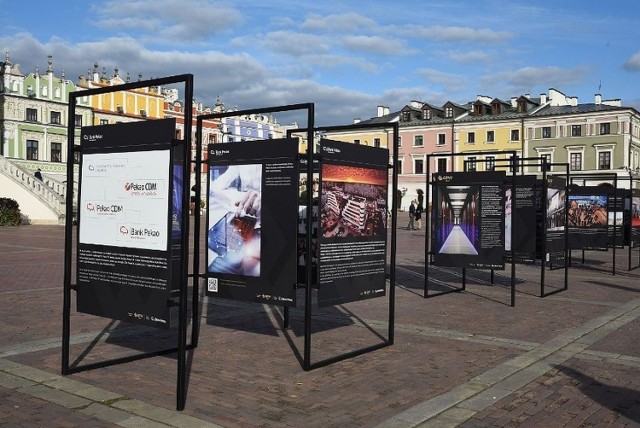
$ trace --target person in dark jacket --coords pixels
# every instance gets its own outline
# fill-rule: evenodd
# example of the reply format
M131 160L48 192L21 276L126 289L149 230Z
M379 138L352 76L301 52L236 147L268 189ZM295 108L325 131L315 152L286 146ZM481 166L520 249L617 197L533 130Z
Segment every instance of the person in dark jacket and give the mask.
M409 222L407 228L407 230L415 230L415 227L414 223L416 210L416 201L412 199L409 209Z
M414 214L415 219L416 229L419 230L422 228L422 222L421 217L424 210L424 209L421 203L418 203L415 210L415 216Z

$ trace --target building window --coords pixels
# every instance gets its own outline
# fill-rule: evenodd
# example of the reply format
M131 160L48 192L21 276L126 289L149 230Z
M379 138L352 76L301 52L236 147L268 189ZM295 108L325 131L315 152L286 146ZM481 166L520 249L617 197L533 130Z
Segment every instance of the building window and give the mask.
M56 111L51 111L51 118L50 123L53 124L61 124L61 113Z
M487 131L486 137L486 141L489 143L491 143L495 142L495 132L493 131Z
M437 163L437 172L441 172L440 173L448 171L447 170L447 159L445 158L438 158Z
M423 120L430 120L431 118L431 110L429 109L424 109L422 112L422 116Z
M541 154L541 163L546 163L546 171L550 171L551 169L552 155L547 153L548 154Z
M51 162L61 162L62 160L62 144L60 143L51 143L51 156L50 158Z
M603 135L610 134L610 123L606 122L608 123L601 123L600 126L600 135Z
M75 117L74 122L76 127L82 127L82 115L75 115Z
M465 161L466 171L476 171L476 157L474 156L472 157L468 157Z
M467 135L467 143L470 144L474 144L475 142L475 132L469 132Z
M99 124L102 125L107 125L108 123L108 119L100 119Z
M424 145L423 135L417 135L415 136L414 137L414 146L421 147Z
M437 145L445 145L446 143L446 134L438 134L437 143Z
M38 160L38 141L32 140L27 140L26 143L26 159L29 160Z
M582 169L582 153L570 153L570 167L571 171L581 171Z
M520 171L520 167L519 156L517 153L515 156L512 156L509 158L511 162L509 163L511 164L509 169L511 173L515 171L518 172Z
M398 174L402 174L402 170L403 162L401 159L398 159L397 164L397 168Z
M378 147L378 149L381 145L381 141L380 138L374 138L374 147Z
M611 152L609 151L598 152L598 169L601 170L607 170L611 169Z
M423 174L424 172L424 160L422 159L414 159L414 173L417 174Z
M542 138L551 138L551 127L543 127L542 130Z
M486 170L489 171L494 171L495 169L495 156L488 156L485 158L485 162Z
M520 140L519 133L519 129L515 129L511 130L511 137L510 141L518 141Z
M400 147L402 146L402 136L398 136L397 139L399 148Z
M35 122L39 121L38 120L37 110L32 108L27 108L26 111L26 121Z
M402 114L402 121L406 122L410 121L410 112L408 111L403 111Z
M571 136L574 137L581 136L582 134L581 130L583 126L579 125L572 125L571 128Z
M448 118L452 118L453 116L453 108L451 107L446 107L445 110L445 117Z

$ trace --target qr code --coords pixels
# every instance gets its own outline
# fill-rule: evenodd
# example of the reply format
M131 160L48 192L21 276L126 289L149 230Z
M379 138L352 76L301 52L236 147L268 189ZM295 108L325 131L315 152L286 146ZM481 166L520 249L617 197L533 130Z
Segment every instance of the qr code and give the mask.
M218 292L218 278L208 278L208 284L207 282L209 292Z

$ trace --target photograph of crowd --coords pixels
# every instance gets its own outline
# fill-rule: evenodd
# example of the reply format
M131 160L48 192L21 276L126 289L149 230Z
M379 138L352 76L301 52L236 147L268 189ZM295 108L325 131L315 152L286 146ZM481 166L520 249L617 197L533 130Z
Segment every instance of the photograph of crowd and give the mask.
M583 228L602 227L607 227L607 207L608 197L605 195L592 195L588 196L580 195L569 195L568 224L569 227L579 227Z
M322 237L327 238L360 237L365 236L386 237L387 181L387 170L331 164L323 164L322 169L322 182L320 222Z

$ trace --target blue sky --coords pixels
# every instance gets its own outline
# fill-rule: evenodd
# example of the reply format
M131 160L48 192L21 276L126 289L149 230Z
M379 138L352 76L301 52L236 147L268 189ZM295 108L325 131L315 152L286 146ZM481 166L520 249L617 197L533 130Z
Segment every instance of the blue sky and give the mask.
M20 63L23 73L46 69L47 55L53 55L55 73L62 71L74 82L97 62L111 76L117 66L121 76L151 78L192 72L195 77L195 99L211 107L219 94L226 106L244 109L308 102L316 103L316 123L322 125L349 124L355 118L366 119L375 116L378 104L396 111L414 99L442 106L448 100L464 104L479 95L508 99L528 93L535 97L553 87L583 103L592 102L597 91L606 99L621 99L624 105L640 109L640 2L634 0L605 2L590 0L479 0L290 1L280 0L239 2L160 0L45 1L33 0L28 3L5 1L0 9L0 49L10 52L11 62Z

